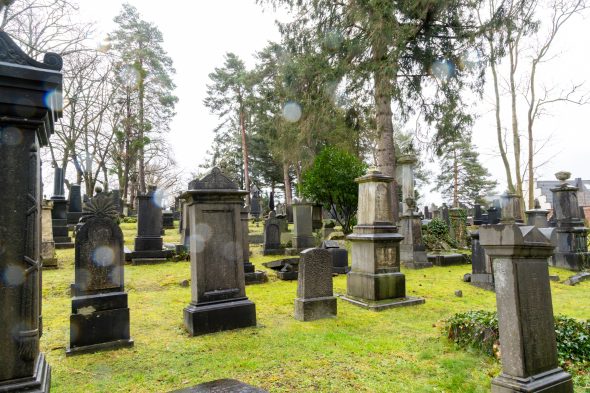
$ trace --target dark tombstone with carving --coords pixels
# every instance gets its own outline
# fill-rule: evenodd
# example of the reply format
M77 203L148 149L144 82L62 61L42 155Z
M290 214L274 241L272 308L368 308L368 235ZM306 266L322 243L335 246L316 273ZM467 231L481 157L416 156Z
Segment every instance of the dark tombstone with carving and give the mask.
M314 248L310 248L300 253L297 295L295 302L295 319L302 321L309 321L336 316L337 312L337 301L333 294L332 264L332 260L328 251L324 249Z
M189 333L193 336L233 329L256 326L255 304L246 297L243 261L243 230L240 216L246 191L241 190L217 168L213 168L210 173L201 179L191 182L191 188L182 195L188 204L191 235L190 257L191 265L191 290L192 300L189 306L184 309L184 324Z
M76 236L75 263L75 282L72 286L72 313L70 317L70 344L66 351L67 355L92 352L100 350L133 346L133 341L130 337L130 321L127 294L124 290L124 269L123 234L118 224L118 211L110 195L99 193L85 205L81 221L82 225L79 229Z
M80 184L73 184L70 186L68 207L67 216L67 225L76 225L82 215L82 203L81 188Z
M41 333L41 276L40 247L41 199L40 148L47 145L49 137L53 133L54 123L61 115L62 102L61 95L62 90L61 57L55 54L46 54L42 63L27 56L6 33L0 31L0 174L0 237L2 244L0 248L0 367L0 392L50 392L50 368L43 354L39 352L39 340Z
M277 219L274 211L271 211L268 218L264 221L264 236L263 251L263 255L284 255L284 250L281 245L281 231L280 227L281 223L279 219Z

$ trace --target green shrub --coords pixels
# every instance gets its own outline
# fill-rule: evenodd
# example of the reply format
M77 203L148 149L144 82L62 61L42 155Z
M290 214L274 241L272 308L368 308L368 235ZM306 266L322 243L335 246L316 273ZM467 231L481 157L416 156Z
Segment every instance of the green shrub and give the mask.
M137 223L137 217L123 217L122 222L125 223Z
M434 218L429 222L427 226L427 230L428 234L432 236L441 241L445 241L448 236L448 228L445 222L438 218Z
M463 313L457 313L445 321L445 330L448 337L463 348L469 347L474 348L488 355L494 355L495 345L499 339L497 313L477 309ZM555 321L555 327L557 342L558 356L560 364L568 366L572 364L590 362L590 320L582 321L564 316L556 316Z

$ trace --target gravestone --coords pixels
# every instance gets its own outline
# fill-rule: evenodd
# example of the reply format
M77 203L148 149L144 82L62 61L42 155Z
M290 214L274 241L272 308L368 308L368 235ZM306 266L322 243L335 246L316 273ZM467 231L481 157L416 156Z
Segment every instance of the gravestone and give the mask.
M259 188L255 185L253 185L251 191L251 192L250 215L257 220L260 218L261 212L261 204L260 206L261 200L261 192Z
M284 254L284 250L281 245L280 237L281 233L280 227L281 223L276 217L276 213L273 211L271 211L268 218L264 221L264 236L263 251L263 255L280 255Z
M465 211L460 208L451 208L449 211L450 219L449 236L454 239L457 244L458 248L465 248L466 232Z
M527 220L527 225L532 226L539 228L545 228L549 226L547 218L549 211L541 208L540 204L538 199L535 199L534 209L529 210L525 211L526 216Z
M294 224L292 241L293 249L300 251L315 246L315 239L313 235L312 212L313 205L309 202L303 200L293 203Z
M0 237L2 244L0 248L0 334L0 390L5 393L28 392L50 392L51 369L44 356L39 350L39 340L42 328L41 309L41 264L40 260L41 186L40 148L47 145L56 121L62 116L62 59L58 54L46 53L42 62L38 62L26 55L5 32L0 31L0 175Z
M53 269L58 267L57 262L57 258L55 252L55 243L53 237L51 213L53 205L51 201L43 201L42 204L41 233L41 258L44 269Z
M255 304L246 297L243 261L243 231L240 216L246 191L241 190L217 168L213 168L209 174L193 183L193 188L185 192L182 196L188 203L191 234L190 259L191 263L191 304L184 309L184 326L192 336L245 327L256 326Z
M310 248L300 253L299 269L297 293L297 297L295 300L295 310L294 315L295 319L302 321L309 321L336 316L337 312L337 301L333 294L332 265L332 259L330 254L326 249Z
M241 382L233 379L222 379L204 383L191 387L173 391L169 393L268 393L266 390L250 385Z
M400 260L404 267L415 269L433 267L432 263L428 261L425 244L422 239L422 223L420 217L415 214L414 210L416 206L414 186L414 166L418 161L414 154L404 154L397 159L398 167L401 173L401 180L403 203L402 213L399 222L400 228L400 232L403 238L400 244Z
M259 284L267 282L268 278L265 272L255 270L255 265L252 264L249 259L250 255L249 242L249 230L248 226L249 220L249 209L246 207L242 207L240 213L242 228L242 241L243 263L245 278L245 285L254 284Z
M475 204L474 206L473 225L474 225L478 226L483 224L482 209L480 204Z
M501 210L500 208L495 206L491 206L487 211L487 224L490 225L495 225L500 223Z
M479 231L474 231L470 233L471 239L472 261L472 271L470 284L488 290L494 290L494 281L493 272L490 259L489 259L480 243L479 236Z
M349 272L350 268L348 265L348 251L344 248L340 248L338 241L334 240L324 240L322 243L321 248L327 250L330 254L332 262L332 272L336 274L345 274Z
M137 235L135 239L135 247L130 256L133 265L159 263L164 262L171 257L173 252L170 250L163 250L162 223L161 195L157 191L156 186L149 186L147 194L136 196L138 208Z
M118 212L119 216L119 217L123 216L123 211L124 203L122 199L121 198L121 194L119 189L115 189L111 191L112 199L113 197L113 202Z
M315 231L321 229L323 225L323 205L319 203L314 203L316 204L312 204L312 231Z
M180 242L185 248L188 252L190 249L190 230L188 214L189 212L188 206L185 200L181 200L181 218L179 226L180 236Z
M399 234L393 220L391 187L392 177L384 175L376 170L370 170L368 174L355 180L359 184L358 223L353 229L354 233L347 237L352 243L352 266L347 278L347 294L342 299L362 307L377 311L393 307L414 305L424 303L424 299L406 297L406 286L405 275L400 272L400 254L399 245L403 237Z
M54 239L56 249L66 249L73 248L74 244L69 234L67 223L67 200L65 199L64 178L64 173L63 168L55 167L54 174L54 190L51 199L53 203L52 216L52 228Z
M82 215L82 203L81 188L80 184L73 184L70 186L68 207L67 214L67 224L73 226L77 224L79 220Z
M556 224L556 251L550 262L554 266L579 271L590 267L590 254L587 243L588 229L584 225L583 215L581 215L578 200L578 188L570 185L567 182L571 175L569 172L562 171L555 174L557 178L561 182L559 186L551 189L553 196L553 205Z
M162 213L162 228L165 229L174 229L174 213L171 211L165 211L163 212Z
M480 243L492 261L495 281L502 369L502 373L492 380L492 393L521 392L573 392L572 377L558 366L555 329L547 260L554 253L554 246L550 239L554 230L516 224L515 214L504 213L504 207L502 224L480 227Z
M425 219L427 220L432 219L432 218L430 214L428 206L424 206L424 210L423 208L424 214L423 212L424 216L424 220Z
M448 207L444 202L441 209L441 217L449 229L450 229L451 225L449 212L449 208Z
M274 211L275 210L274 193L272 190L270 193L268 207L270 211Z
M72 286L72 313L70 317L70 344L65 353L69 355L133 346L133 341L130 337L130 320L127 294L124 290L124 267L123 234L117 222L119 213L110 196L99 192L84 206L81 224L76 236L75 265L75 282Z

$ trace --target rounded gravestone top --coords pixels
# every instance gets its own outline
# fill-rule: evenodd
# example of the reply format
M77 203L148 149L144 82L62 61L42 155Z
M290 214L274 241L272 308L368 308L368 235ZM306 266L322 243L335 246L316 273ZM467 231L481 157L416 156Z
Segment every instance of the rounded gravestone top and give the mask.
M568 182L567 181L571 176L571 172L565 171L560 171L556 173L555 172L555 177L559 180L564 183Z

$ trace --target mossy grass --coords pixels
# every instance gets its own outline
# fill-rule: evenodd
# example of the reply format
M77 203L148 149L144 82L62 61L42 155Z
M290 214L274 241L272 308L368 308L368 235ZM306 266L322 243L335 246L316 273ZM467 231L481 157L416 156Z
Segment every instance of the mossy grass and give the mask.
M220 378L234 378L276 392L489 392L491 378L500 372L500 364L490 357L457 347L441 335L442 321L455 313L474 309L495 310L495 294L462 282L463 275L470 271L470 265L404 271L407 282L407 295L426 298L424 305L372 312L338 300L338 318L303 323L293 318L297 282L278 281L273 271L268 270L269 283L247 287L247 296L256 303L258 327L191 338L183 328L183 309L190 301L190 288L179 284L190 277L189 262L169 262L157 265L125 266L125 280L131 312L131 333L136 345L132 348L65 358L65 349L69 342L70 284L73 279L74 250L58 250L59 269L43 271L43 334L41 348L52 367L52 392L165 392ZM554 313L582 319L590 319L590 281L572 287L552 282ZM279 258L260 256L260 246L252 247L251 262L263 271L262 262ZM126 245L132 249L136 224L122 224ZM346 292L346 276L340 275L334 279L334 292L342 294ZM178 242L177 230L166 230L165 242ZM550 268L551 273L566 279L572 272ZM575 388L578 393L587 391L583 383ZM463 298L453 296L456 289L463 290ZM588 381L584 375L576 381Z

